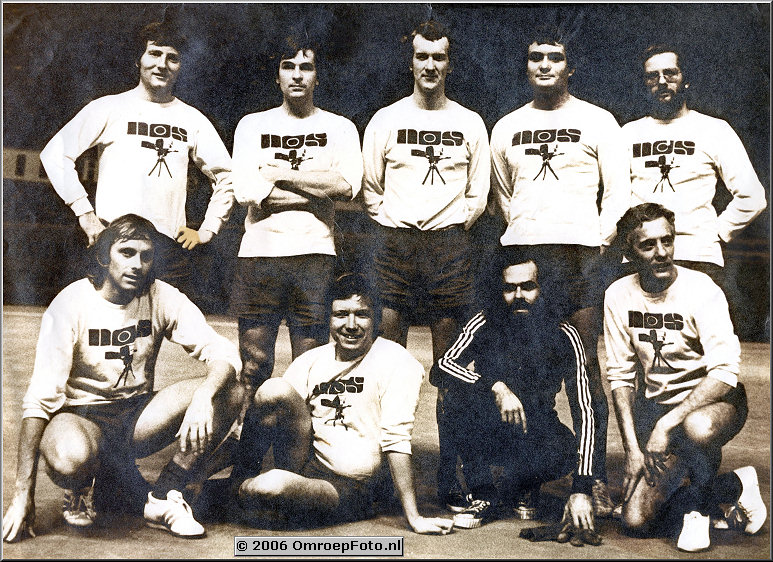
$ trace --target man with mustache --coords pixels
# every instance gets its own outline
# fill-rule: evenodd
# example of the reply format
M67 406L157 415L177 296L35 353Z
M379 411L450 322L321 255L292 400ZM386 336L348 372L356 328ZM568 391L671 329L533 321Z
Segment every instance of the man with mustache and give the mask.
M678 264L707 273L721 287L725 286L723 246L737 236L766 206L765 192L753 168L742 142L727 122L688 108L689 76L682 53L672 46L660 44L651 46L644 52L642 60L649 115L622 126L630 154L630 167L632 194L631 206L646 202L657 202L672 210L676 218L675 258ZM720 179L733 198L719 215L712 204Z
M376 113L366 128L363 141L364 176L363 193L368 212L377 225L377 246L374 253L374 267L383 304L382 335L405 346L412 312L425 302L432 335L433 360L437 360L445 351L466 316L473 297L473 285L468 230L485 209L490 180L489 148L486 127L478 114L449 99L445 92L446 77L451 70L451 40L447 30L437 21L429 21L418 26L412 33L412 57L410 66L414 81L413 93ZM438 493L442 503L455 483L456 453L445 436L441 389L438 396L438 421L440 437L440 466L438 476Z
M595 440L598 445L593 461L593 505L596 515L609 516L613 507L606 485L606 443L608 407L597 356L597 347L600 334L604 268L601 257L615 235L615 223L627 207L630 189L619 125L606 110L574 97L568 90L569 79L575 72L569 49L570 39L556 29L547 28L536 32L527 49L526 74L534 95L532 101L502 118L492 130L492 186L506 229L500 240L503 246L527 247L538 252L535 258L540 270L544 300L577 328L583 340L591 386L596 424ZM600 209L597 204L600 191Z
M139 32L136 65L140 74L137 87L123 93L101 97L88 104L49 141L39 157L56 192L75 214L90 247L108 222L128 213L133 213L150 220L162 235L158 240L155 262L158 278L170 283L190 296L193 290L189 252L199 245L208 243L228 219L234 202L230 179L231 159L216 129L202 113L174 96L173 90L183 65L186 41L179 29L169 22L153 22ZM188 165L194 163L212 184L213 192L203 221L197 230L188 227L185 209L188 184ZM95 146L99 149L99 170L94 211L76 170L75 161L84 151Z
M708 549L710 545L710 515L719 516L717 527L737 527L750 535L759 531L767 517L767 509L761 497L755 467L747 466L718 476L723 446L739 433L747 418L748 410L746 391L739 380L740 344L733 330L724 293L707 275L674 264L676 231L674 213L656 203L643 203L627 211L617 224L618 235L635 272L613 283L605 293L604 325L608 375L625 453L623 524L630 530L642 533L661 530L672 531L671 526L682 524L676 547L689 553ZM724 503L724 518L719 509ZM668 515L677 515L678 523Z
M591 505L592 481L592 457L600 445L594 441L594 420L582 342L578 332L572 325L553 316L542 295L540 274L532 252L502 247L492 269L492 287L488 304L467 322L449 349L433 366L431 375L450 387L446 400L447 413L455 421L454 436L458 441L466 482L472 497L470 507L454 516L454 525L461 528L474 528L497 516L495 504L512 502L521 518L533 519L539 515L537 511L526 512L516 503L525 491L538 490L541 484L573 473L572 492L565 505L564 521L595 544L594 515ZM556 396L564 382L574 424L574 433L560 422L555 407ZM492 464L504 466L503 481L498 491L494 488L490 468Z

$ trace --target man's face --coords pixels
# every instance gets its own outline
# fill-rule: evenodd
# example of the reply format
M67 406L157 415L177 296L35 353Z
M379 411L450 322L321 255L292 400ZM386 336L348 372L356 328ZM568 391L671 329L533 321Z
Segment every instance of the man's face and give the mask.
M151 41L147 41L145 52L139 58L140 82L149 90L166 90L171 91L177 79L180 70L181 60L179 52L174 47L158 45Z
M631 245L631 252L630 259L639 273L641 286L649 292L659 292L666 289L676 279L676 269L673 261L674 251L674 228L664 217L645 222L632 232L630 239Z
M684 99L685 87L684 79L678 63L678 58L675 53L665 52L654 55L644 62L644 77L651 101L657 106L661 106L666 109L670 107L681 107Z
M413 40L413 49L412 68L415 84L423 93L430 93L435 91L439 88L444 88L445 80L450 67L449 56L449 41L447 37L432 41L428 40L421 35L416 35Z
M353 295L346 299L333 300L332 305L330 323L330 332L335 345L337 359L343 361L350 361L367 353L373 343L374 335L374 313L372 308L360 295Z
M528 48L527 77L530 84L534 90L564 92L568 91L568 80L575 70L569 69L564 45L540 44L534 42Z
M145 284L153 262L154 256L153 244L147 240L118 240L110 248L110 262L107 268L107 274L105 282L115 291L122 294L129 292L136 292Z
M280 61L277 79L276 79L284 98L289 99L308 98L312 96L315 87L317 83L317 72L315 62L315 55L313 51L307 49L306 51L298 51L293 58L283 59Z
M540 296L540 288L538 282L538 271L535 262L530 261L509 266L502 271L503 282L503 298L509 309L511 315L518 317L525 317L530 313L533 306Z

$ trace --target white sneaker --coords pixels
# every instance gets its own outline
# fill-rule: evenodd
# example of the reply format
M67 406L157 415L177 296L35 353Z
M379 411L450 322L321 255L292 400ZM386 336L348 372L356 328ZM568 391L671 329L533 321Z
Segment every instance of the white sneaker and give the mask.
M742 491L740 496L735 505L740 511L746 519L746 524L743 528L744 532L748 534L755 534L760 530L767 518L767 509L763 500L760 492L756 470L751 466L747 466L734 470L734 471L741 481L742 485Z
M146 523L149 527L165 530L178 537L185 538L202 538L206 533L204 527L195 520L191 509L178 490L170 490L166 499L157 499L150 492L144 508L144 516Z
M96 512L94 508L94 501L93 497L95 480L93 478L92 483L88 486L79 490L65 489L63 505L63 518L68 525L78 528L84 529L92 526L96 518Z
M710 541L709 530L710 518L701 514L697 511L693 511L684 515L683 522L683 526L677 542L677 549L687 552L697 552L705 550L710 547Z

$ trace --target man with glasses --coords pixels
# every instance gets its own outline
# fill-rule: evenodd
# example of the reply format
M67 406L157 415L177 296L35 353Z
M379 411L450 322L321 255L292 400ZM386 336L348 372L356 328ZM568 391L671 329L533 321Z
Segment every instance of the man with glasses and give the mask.
M676 217L675 258L678 264L707 273L720 287L724 284L722 246L737 236L766 206L765 192L754 170L741 140L726 121L702 114L687 107L689 83L682 54L674 47L660 44L649 47L643 55L644 80L650 109L650 115L624 125L623 130L630 153L632 194L631 206L646 202L659 203L672 210ZM719 217L712 204L720 179L733 197Z

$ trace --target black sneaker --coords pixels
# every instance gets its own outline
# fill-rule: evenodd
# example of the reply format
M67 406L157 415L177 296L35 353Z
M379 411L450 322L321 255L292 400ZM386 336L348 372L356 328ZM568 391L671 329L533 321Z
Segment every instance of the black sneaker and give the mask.
M477 528L488 522L494 518L494 509L491 503L486 500L474 499L470 496L470 502L468 507L455 515L453 519L455 527L459 528L470 529Z
M539 495L540 489L538 485L537 487L524 489L517 494L513 511L517 519L526 520L532 520L537 518L537 510L539 502Z
M460 489L454 487L445 496L441 501L450 512L458 513L462 512L470 506L473 499L471 493L465 496Z

